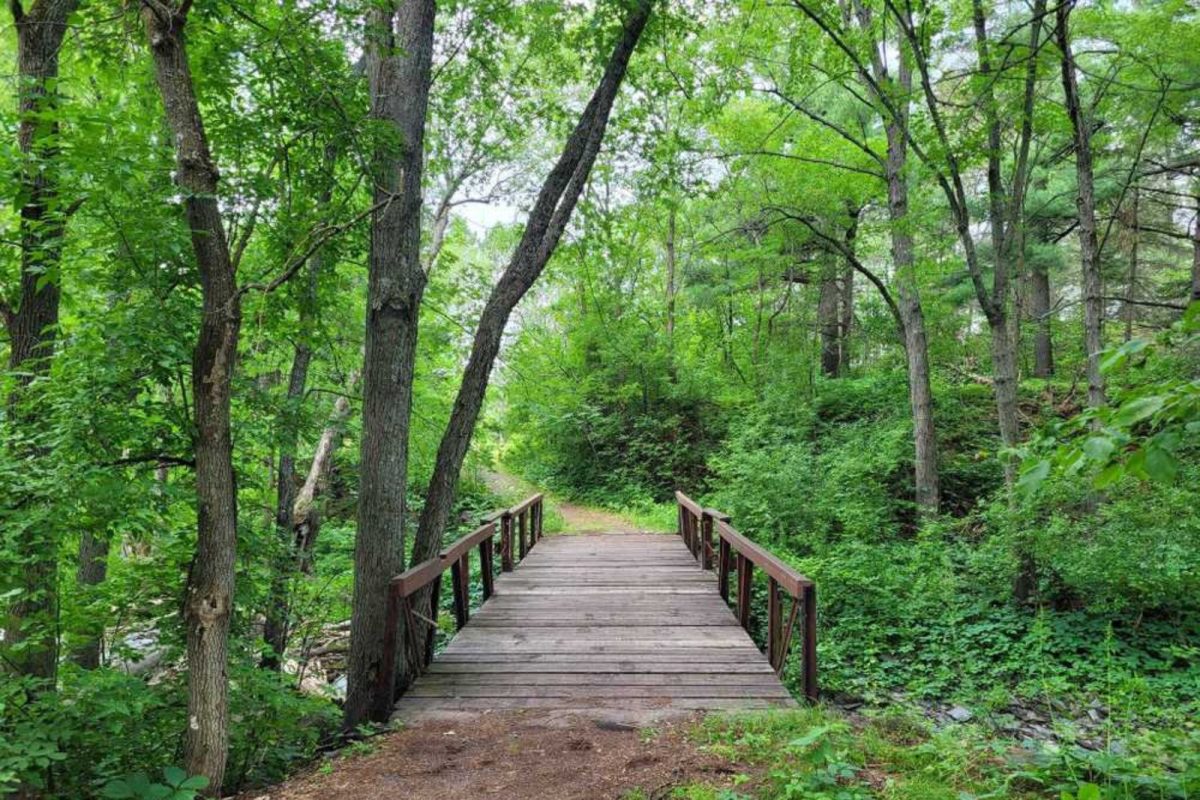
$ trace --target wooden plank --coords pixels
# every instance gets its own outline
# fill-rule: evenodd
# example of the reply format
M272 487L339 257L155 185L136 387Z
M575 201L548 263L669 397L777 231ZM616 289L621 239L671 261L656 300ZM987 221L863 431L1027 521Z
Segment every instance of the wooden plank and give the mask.
M511 519L512 537L527 540L527 557L495 580L491 595L399 703L398 712L553 708L585 713L598 709L657 709L678 710L770 707L793 704L790 696L719 593L713 574L700 569L682 540L670 536L635 534L546 537L532 550L528 537L537 521L533 511L522 538L521 519Z

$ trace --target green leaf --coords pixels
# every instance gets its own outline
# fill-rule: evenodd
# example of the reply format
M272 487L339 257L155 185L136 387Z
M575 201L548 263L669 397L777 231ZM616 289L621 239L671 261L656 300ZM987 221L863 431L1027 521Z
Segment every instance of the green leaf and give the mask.
M1121 426L1130 426L1153 415L1163 407L1165 401L1163 397L1155 395L1136 399L1119 407L1113 419L1114 423Z
M1104 489L1118 482L1125 475L1125 466L1120 463L1113 463L1097 474L1092 482L1096 489Z
M830 726L819 726L809 730L806 734L789 742L789 747L802 749L806 749L815 743L821 738L830 730Z
M1101 794L1099 786L1092 783L1084 783L1079 786L1076 796L1078 800L1100 800Z
M1169 451L1163 448L1151 445L1146 448L1145 465L1145 471L1153 481L1167 483L1173 481L1178 472L1178 462L1175 456Z
M1116 448L1111 438L1104 436L1091 436L1084 443L1082 448L1084 453L1091 459L1097 461L1107 461Z
M1017 490L1027 496L1036 492L1049 473L1051 468L1050 460L1044 459L1022 472L1017 483Z
M188 777L185 771L175 766L168 766L163 768L162 772L166 783L170 786L175 787L179 787Z

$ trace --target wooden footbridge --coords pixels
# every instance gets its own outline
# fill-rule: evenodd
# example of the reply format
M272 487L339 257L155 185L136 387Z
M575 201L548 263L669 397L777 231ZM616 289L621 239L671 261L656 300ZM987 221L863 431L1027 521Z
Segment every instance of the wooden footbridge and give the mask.
M389 630L419 630L413 600L424 587L432 586L435 608L444 572L449 571L457 633L445 648L434 655L434 636L406 636L405 646L425 663L424 671L397 702L397 715L404 719L431 713L524 709L544 709L592 715L613 710L664 714L698 710L753 709L796 704L779 677L784 671L797 676L808 700L817 698L815 589L812 582L736 531L727 517L677 493L679 536L618 533L542 536L543 499L540 494L492 517L479 529L445 549L439 557L415 566L391 581ZM760 621L765 655L750 635ZM472 611L472 594L482 599L482 606ZM765 610L765 620L755 620L754 607ZM793 638L802 644L789 658ZM472 554L478 552L473 576Z

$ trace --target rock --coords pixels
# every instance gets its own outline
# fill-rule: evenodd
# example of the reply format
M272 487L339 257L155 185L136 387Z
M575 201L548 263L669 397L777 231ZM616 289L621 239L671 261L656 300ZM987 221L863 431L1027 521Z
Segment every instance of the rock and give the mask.
M973 719L973 713L965 707L956 705L947 712L947 716L956 722L963 723Z

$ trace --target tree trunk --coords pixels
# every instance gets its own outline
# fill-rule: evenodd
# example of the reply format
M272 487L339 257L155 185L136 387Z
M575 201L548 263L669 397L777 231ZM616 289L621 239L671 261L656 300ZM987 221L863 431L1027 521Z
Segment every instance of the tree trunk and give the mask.
M823 265L819 291L817 310L817 322L820 338L820 360L822 373L828 377L837 377L839 373L840 357L839 328L840 324L839 309L839 284L834 263Z
M397 2L368 12L366 46L372 118L394 127L397 145L383 144L374 155L375 202L395 199L375 213L372 220L363 380L363 430L361 446L358 522L354 559L354 585L344 724L348 731L367 720L385 722L391 714L395 676L382 674L389 579L403 570L408 448L419 311L426 280L421 258L421 186L436 7L433 0Z
M453 503L459 475L482 404L490 375L510 313L538 277L556 247L587 180L601 144L613 104L625 74L630 58L652 11L653 0L636 0L629 8L620 37L611 54L602 77L556 163L543 184L511 260L492 291L482 313L457 397L439 448L413 548L413 563L424 561L438 552ZM416 608L427 616L432 616L427 592L418 597ZM410 677L414 665L408 665Z
M914 429L914 484L916 505L923 516L936 516L940 506L940 484L938 468L938 447L932 405L932 395L927 336L915 268L914 245L910 222L907 217L908 191L907 159L908 143L906 128L909 122L907 106L902 106L898 115L884 115L887 150L885 173L888 189L888 204L891 244L898 298L897 304L902 325L907 362L910 406ZM902 43L895 81L900 95L906 98L911 91L912 75L905 48ZM877 78L886 74L877 52L873 64Z
M98 535L91 530L86 530L81 534L76 579L79 587L86 597L91 590L104 583L106 577L109 542L104 534ZM102 628L98 630L89 630L86 639L74 648L71 655L76 664L85 669L95 669L100 666L103 634Z
M1096 224L1096 208L1092 159L1090 121L1079 98L1075 63L1070 42L1069 19L1072 3L1060 2L1056 7L1056 35L1061 57L1061 73L1067 113L1073 132L1077 177L1077 205L1082 274L1084 345L1088 386L1087 404L1090 408L1105 404L1105 387L1100 365L1103 342L1103 292Z
M1193 258L1191 276L1191 298L1193 302L1200 301L1200 193L1194 197L1195 202L1196 216L1192 230Z
M267 646L261 664L265 668L279 670L288 635L288 587L292 574L291 566L296 562L293 508L295 501L295 465L300 413L306 389L308 373L312 358L311 340L317 301L318 283L325 264L324 253L319 249L309 257L306 267L306 282L299 301L299 335L295 346L283 411L280 416L280 455L276 479L277 491L275 522L281 555L275 562L265 616L264 639ZM331 199L337 151L333 145L327 145L324 152L325 184L318 199L318 211L325 212Z
M673 340L675 325L676 303L676 279L677 275L676 252L676 220L677 210L673 202L669 209L666 245L666 266L667 272L666 295L666 332L669 342Z
M220 795L228 751L228 638L234 594L237 520L236 490L230 427L231 380L235 365L241 318L240 297L217 199L219 174L211 156L187 58L184 31L188 4L176 7L161 3L142 4L141 14L152 53L156 80L175 145L177 159L176 182L180 187L201 282L203 307L198 340L193 354L192 385L196 431L195 452L198 511L197 549L187 580L183 614L186 626L188 677L188 723L184 739L184 767L189 774L208 777L207 794Z
M1125 324L1124 341L1128 342L1132 339L1136 308L1139 250L1139 192L1136 185L1131 190L1130 206L1126 223L1127 235L1129 236L1128 253L1129 257L1126 290L1125 295L1127 299L1122 309Z
M1051 329L1051 294L1049 276L1045 267L1039 265L1029 270L1029 312L1035 324L1034 345L1034 359L1033 376L1040 378L1048 378L1054 375L1053 343Z
M3 307L10 347L8 367L14 379L7 404L7 426L33 445L21 444L23 458L38 459L42 454L36 429L42 416L25 390L34 379L48 374L59 320L60 287L58 271L67 216L60 207L57 167L59 124L57 120L59 53L65 35L67 19L78 5L77 0L37 0L27 12L15 0L11 3L17 35L18 109L20 117L17 133L21 161L19 187L20 286L15 308ZM45 522L23 531L16 539L15 557L25 565L21 572L18 598L10 607L4 639L5 660L20 674L45 679L45 688L53 689L57 674L58 648L57 535ZM14 498L7 502L18 506L31 498Z
M850 345L854 314L854 265L847 263L843 270L840 282L840 316L838 336L838 375L849 375L851 364L851 349ZM857 235L861 208L852 208L847 210L851 219L846 232L845 243L849 251L853 254Z

